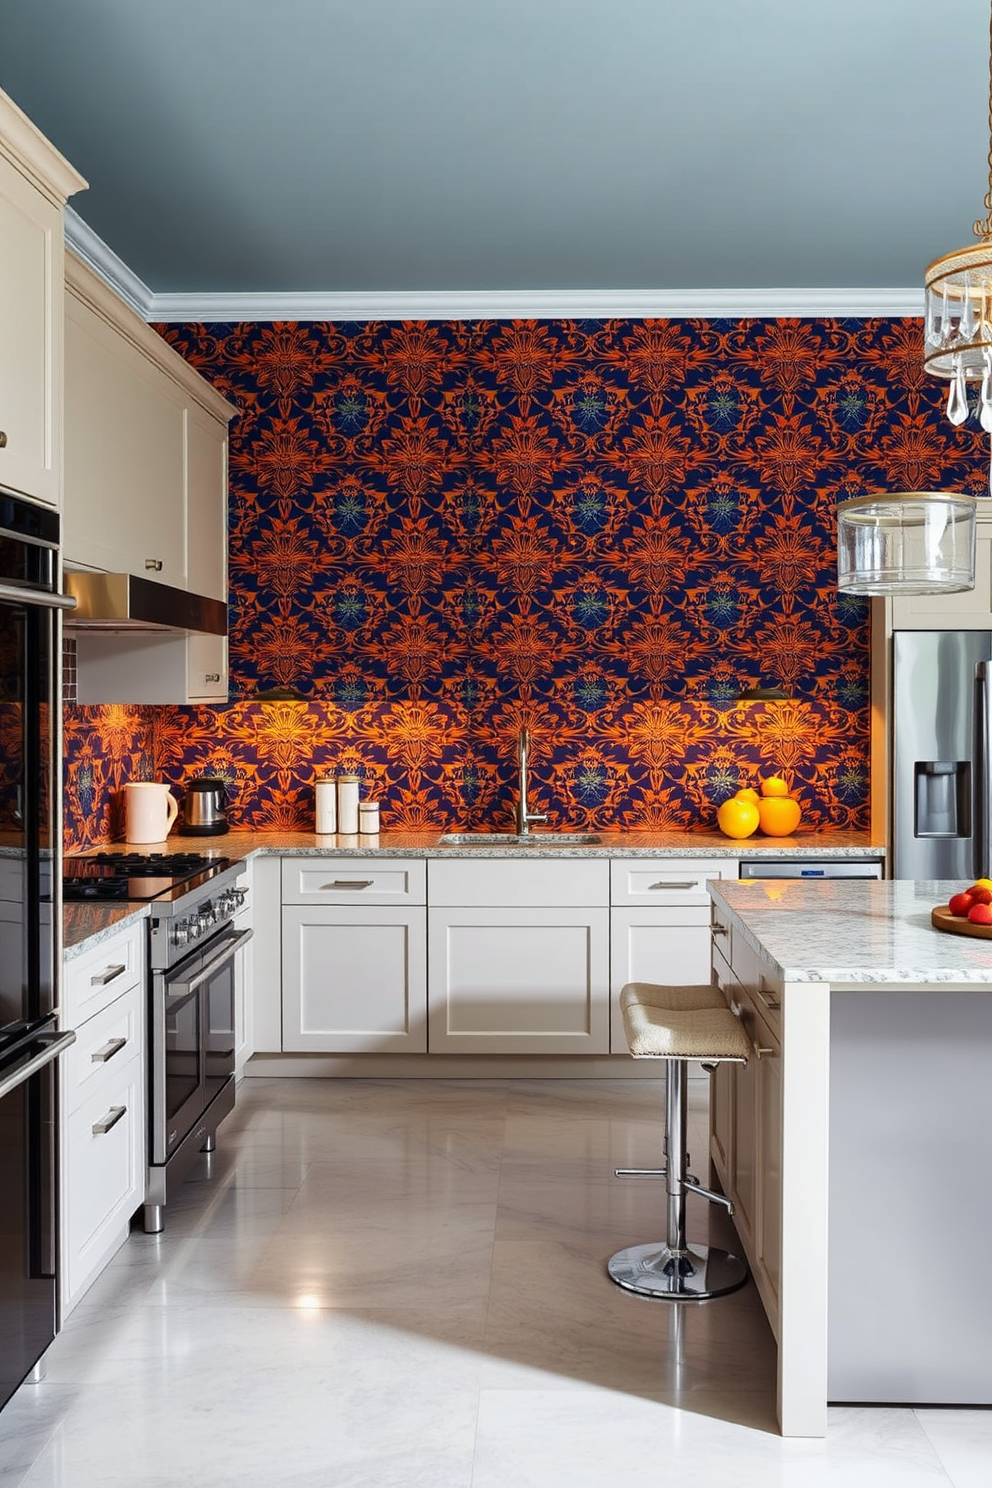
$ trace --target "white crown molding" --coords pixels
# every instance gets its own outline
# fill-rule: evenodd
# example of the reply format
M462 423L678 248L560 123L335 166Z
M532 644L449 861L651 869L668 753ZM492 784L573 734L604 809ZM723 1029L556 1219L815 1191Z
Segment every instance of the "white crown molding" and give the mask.
M80 258L148 322L385 321L524 319L592 319L853 318L923 316L923 288L624 290L311 292L303 293L154 293L72 210L66 209L66 242Z
M156 318L149 314L155 297L149 288L78 215L72 208L67 206L65 210L65 241L67 246L107 285L144 320L150 321Z
M237 322L284 321L381 321L550 319L619 319L885 317L923 316L923 289L771 289L483 291L196 294L153 294L150 318L161 321Z

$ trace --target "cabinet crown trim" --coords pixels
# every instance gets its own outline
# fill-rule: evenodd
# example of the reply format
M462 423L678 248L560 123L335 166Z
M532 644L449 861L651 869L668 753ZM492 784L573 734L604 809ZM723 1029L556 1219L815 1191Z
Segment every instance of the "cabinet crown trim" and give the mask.
M88 182L50 142L14 102L9 96L0 90L0 151L20 170L30 176L36 185L58 205L63 206L69 195L88 188Z
M155 331L142 320L71 248L65 254L66 272L66 288L68 296L85 305L159 368L190 397L213 416L228 423L240 410L220 394Z

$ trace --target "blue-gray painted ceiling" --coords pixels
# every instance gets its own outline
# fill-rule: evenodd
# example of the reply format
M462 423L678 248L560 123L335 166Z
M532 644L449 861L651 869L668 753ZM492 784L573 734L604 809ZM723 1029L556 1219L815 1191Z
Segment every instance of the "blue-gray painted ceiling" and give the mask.
M929 259L969 242L988 182L988 0L428 0L4 0L0 9L0 84L92 183L72 204L81 216L154 292L849 287L917 286Z

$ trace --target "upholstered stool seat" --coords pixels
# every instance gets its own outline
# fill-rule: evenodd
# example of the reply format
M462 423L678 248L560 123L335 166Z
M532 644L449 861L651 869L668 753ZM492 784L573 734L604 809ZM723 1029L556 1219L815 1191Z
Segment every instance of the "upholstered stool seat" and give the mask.
M633 982L622 989L620 1003L628 1045L634 1058L655 1058L665 1060L666 1076L665 1169L616 1169L617 1176L658 1176L666 1179L668 1221L666 1240L629 1247L615 1254L608 1263L609 1276L621 1287L637 1294L673 1301L706 1300L735 1290L747 1280L747 1266L743 1259L712 1247L688 1244L686 1237L686 1198L691 1190L734 1211L728 1198L704 1187L686 1171L686 1090L687 1060L694 1059L709 1067L721 1062L747 1063L751 1045L742 1025L727 1006L718 989L708 985L667 986Z

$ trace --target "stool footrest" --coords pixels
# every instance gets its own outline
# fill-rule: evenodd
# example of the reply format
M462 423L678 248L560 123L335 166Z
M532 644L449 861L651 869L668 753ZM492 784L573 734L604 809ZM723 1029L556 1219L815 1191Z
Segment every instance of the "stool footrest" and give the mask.
M730 1216L734 1216L735 1210L733 1203L726 1195L708 1188L691 1175L687 1174L684 1180L685 1187L692 1191L701 1195L711 1202L723 1205Z

